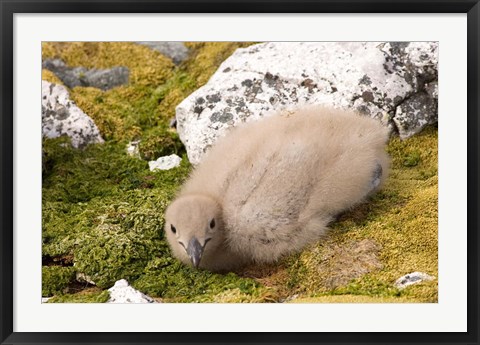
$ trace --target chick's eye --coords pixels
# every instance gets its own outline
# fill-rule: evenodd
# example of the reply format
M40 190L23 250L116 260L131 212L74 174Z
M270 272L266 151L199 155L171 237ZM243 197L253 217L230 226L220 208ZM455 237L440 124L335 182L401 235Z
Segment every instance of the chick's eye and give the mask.
M215 221L213 218L210 223L210 228L212 228L212 230L215 226Z
M175 235L176 231L176 229L171 223L171 229L172 233L174 233Z

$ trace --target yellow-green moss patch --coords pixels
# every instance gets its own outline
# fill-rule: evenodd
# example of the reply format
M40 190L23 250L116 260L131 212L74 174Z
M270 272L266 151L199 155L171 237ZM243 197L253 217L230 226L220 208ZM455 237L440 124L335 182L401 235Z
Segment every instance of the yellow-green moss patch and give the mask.
M61 80L52 72L48 70L44 69L42 69L42 79L51 83L58 84L62 85L63 84Z
M237 48L245 48L255 43L253 42L187 42L186 46L192 50L192 58L186 61L185 64L187 69L196 81L198 87L199 87L205 84L213 73L217 70L218 66L230 56Z
M99 129L102 136L105 140L132 140L141 137L141 129L138 123L138 120L145 112L154 111L143 106L135 107L130 98L124 94L130 91L125 87L121 87L105 91L91 87L76 87L71 93L71 97L82 110L91 117Z
M99 69L120 66L125 66L129 68L129 84L106 91L90 87L76 87L70 91L70 95L80 108L94 120L105 140L131 140L140 138L144 129L157 126L162 120L158 108L161 101L154 93L157 88L167 82L174 75L174 64L167 58L158 52L144 46L129 42L43 42L42 47L42 59L53 58L60 58L70 67L80 66ZM46 80L53 81L51 72L42 72Z
M394 138L389 142L388 150L392 158L392 165L390 175L383 189L364 204L341 216L338 222L332 224L332 231L326 239L310 249L305 251L294 260L290 269L294 271L291 284L296 287L296 291L305 296L313 296L327 293L333 295L359 295L375 297L407 297L411 301L422 301L435 302L437 298L437 284L433 282L424 282L401 291L393 287L395 280L404 275L416 271L424 272L435 277L438 276L438 225L437 134L436 129L430 128L416 137L404 141ZM369 256L364 253L356 253L352 243L365 243L366 240L378 247L378 252ZM418 152L419 157L416 164L405 164L405 158L410 157L412 152ZM332 284L332 279L349 278L357 278L345 284ZM351 259L355 257L355 265Z
M55 58L60 58L70 67L82 66L88 68L92 68L103 69L118 66L125 66L129 68L130 72L130 83L133 84L147 86L155 86L165 82L171 75L174 65L172 61L158 52L145 46L129 42L42 42L42 59Z
M149 160L155 160L159 157L169 155L173 153L180 155L185 153L185 149L179 140L177 135L174 131L159 127L156 127L149 131L146 131L138 146L139 153L142 159Z

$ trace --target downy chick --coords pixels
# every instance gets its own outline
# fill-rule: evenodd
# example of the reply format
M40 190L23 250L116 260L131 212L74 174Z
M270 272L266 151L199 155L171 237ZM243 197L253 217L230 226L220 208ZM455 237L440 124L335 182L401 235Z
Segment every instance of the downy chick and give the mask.
M228 271L249 263L264 263L273 262L284 256L298 251L321 238L326 232L328 223L341 212L361 202L381 185L387 175L388 159L385 148L389 131L377 121L348 111L311 107L298 110L289 115L281 114L238 126L219 139L196 168L166 212L165 232L174 256L186 264L214 271Z

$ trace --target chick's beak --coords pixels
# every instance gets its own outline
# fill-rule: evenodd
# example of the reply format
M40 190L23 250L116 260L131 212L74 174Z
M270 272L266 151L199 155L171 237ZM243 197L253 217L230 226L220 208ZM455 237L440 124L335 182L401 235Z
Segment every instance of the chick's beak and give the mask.
M187 253L189 256L194 267L198 268L203 252L204 249L197 239L196 237L192 237L189 242L187 248Z

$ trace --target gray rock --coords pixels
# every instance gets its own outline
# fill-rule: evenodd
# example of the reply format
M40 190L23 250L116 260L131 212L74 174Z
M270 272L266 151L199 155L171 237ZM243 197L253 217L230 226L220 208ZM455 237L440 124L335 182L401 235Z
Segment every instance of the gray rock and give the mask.
M436 93L428 90L435 89L437 74L437 42L392 43L380 42L274 42L255 45L238 50L222 64L206 85L191 94L176 108L177 130L192 163L197 164L211 145L232 126L270 115L276 111L301 106L305 104L320 104L337 108L352 108L365 115L375 118L399 133L404 138L417 132L427 124L436 122ZM405 102L404 107L396 111Z
M152 298L144 294L130 286L128 282L124 278L114 283L113 287L108 290L110 294L110 298L106 303L156 303Z
M53 138L65 135L69 136L73 147L80 148L92 143L102 143L104 142L97 127L91 118L76 106L74 102L70 100L68 91L64 86L42 81L42 133L44 137Z
M182 62L188 58L189 50L182 42L168 42L146 41L136 42L139 44L145 45L149 47L154 50L158 51L164 55L170 58L177 65Z
M88 69L84 67L68 67L61 59L48 59L42 62L42 67L51 71L57 75L67 87L72 88L78 86L99 88L105 91L121 85L127 84L129 79L129 68L122 66L115 67L108 69Z
M407 287L408 286L419 283L423 281L430 281L435 279L436 278L425 273L419 272L413 272L411 273L403 276L398 279L397 280L394 285L396 287L399 289L403 289Z
M396 109L395 115L393 119L398 129L401 138L404 139L418 133L427 125L437 123L438 119L438 102L426 92L419 92L404 100Z
M181 162L181 158L175 154L171 154L173 155L165 156L161 157L154 161L150 161L148 162L150 171L159 170L169 170L171 169L179 166Z

